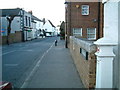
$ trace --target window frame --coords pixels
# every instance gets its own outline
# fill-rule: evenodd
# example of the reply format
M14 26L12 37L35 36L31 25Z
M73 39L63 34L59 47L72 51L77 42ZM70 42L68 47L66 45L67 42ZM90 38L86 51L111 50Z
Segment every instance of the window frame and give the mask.
M73 31L73 36L78 36L78 35L82 37L82 28L74 28L72 29ZM74 30L80 30L80 33L78 33Z
M32 18L28 17L29 23L29 27L31 27L31 19Z
M88 40L95 40L96 38L96 28L87 28L87 37ZM88 29L89 31L90 29L94 29L94 33L88 33ZM88 35L94 35L94 38L92 38L88 37Z
M89 7L90 9L89 5L82 5L81 8L81 14L84 15L89 15L90 10ZM87 8L82 8L85 6L87 6ZM87 14L85 14L86 10L87 10ZM84 9L85 11L83 11Z
M25 25L27 28L28 24L28 16L25 16Z

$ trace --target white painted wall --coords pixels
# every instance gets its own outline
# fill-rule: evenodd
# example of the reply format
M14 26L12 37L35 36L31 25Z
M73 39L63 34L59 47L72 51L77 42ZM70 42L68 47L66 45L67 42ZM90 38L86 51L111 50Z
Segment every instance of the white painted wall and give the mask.
M46 29L46 32L53 32L53 29L51 25L48 20L47 20L45 24L43 26L44 29Z
M33 39L37 38L36 31L36 23L34 22L32 22L32 30L31 35L32 33L32 39Z
M114 72L112 73L114 73L113 78L114 82L113 80L114 84L113 82L113 88L117 88L120 89L120 0L119 0L118 7L117 5L118 11L116 10L118 13L118 45L114 48L114 52L116 56L113 64L114 68Z
M109 1L108 2L104 4L104 9L105 7L104 12L104 37L110 38L111 41L117 43L118 41L118 3L116 2L111 2L111 0Z
M1 27L1 29L4 29L5 31L6 32L2 33L2 36L7 36L7 27L8 23L6 17L0 17L1 19L0 23Z
M11 33L15 33L15 31L22 31L21 26L21 21L20 17L15 17L11 25Z
M120 1L120 0L105 0L103 1L107 1L104 5L104 37L100 39L95 42L96 45L100 47L99 48L100 50L96 53L97 57L97 69L96 74L97 72L96 79L96 88L118 88L120 84L119 77L120 79L119 71L118 71L119 66L119 62L118 58L117 58L119 54L118 53L118 29L119 31L118 20L119 20L118 13L119 9L118 11L118 1ZM113 52L113 46L114 48L114 53ZM114 54L115 53L115 56Z
M40 30L42 27L42 23L39 21L35 20L36 24L36 33L38 38L40 35Z
M51 32L52 34L50 35L54 36L55 30L54 26L53 28L52 26L48 20L47 20L45 24L43 25L43 29L47 32Z
M31 15L31 14L25 11L24 12L24 27L28 27L24 30L32 30L29 28L32 28ZM32 32L24 31L24 37L25 35L24 40L31 40L32 38ZM27 15L27 19L28 25L26 25L26 17ZM28 19L30 16L30 27L29 24L29 19Z
M21 27L20 23L21 25L21 22L20 17L15 17L12 22L11 25L11 33L15 33L15 31L22 31ZM8 21L7 21L6 17L1 17L2 18L2 22L1 26L2 24L2 29L6 30L5 31L5 34L2 34L6 36L7 34Z

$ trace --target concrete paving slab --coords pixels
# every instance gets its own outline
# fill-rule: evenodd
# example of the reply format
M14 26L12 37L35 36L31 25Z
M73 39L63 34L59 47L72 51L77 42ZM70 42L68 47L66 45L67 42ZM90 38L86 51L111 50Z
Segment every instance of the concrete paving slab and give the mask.
M64 46L65 44L64 40L60 40L58 43L58 46L55 46L53 45L50 50L46 53L42 60L38 69L33 76L29 82L26 88L84 88L84 87L79 76L79 74L78 74L72 58L70 52L68 48L67 50Z

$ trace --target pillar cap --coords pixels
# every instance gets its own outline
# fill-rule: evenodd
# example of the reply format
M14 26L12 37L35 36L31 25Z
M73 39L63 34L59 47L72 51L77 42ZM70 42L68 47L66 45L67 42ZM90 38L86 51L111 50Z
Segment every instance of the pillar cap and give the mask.
M106 46L116 46L117 44L117 42L113 41L111 40L113 39L105 38L102 38L98 39L98 40L94 42L94 44L99 45L100 45L103 46L101 45Z

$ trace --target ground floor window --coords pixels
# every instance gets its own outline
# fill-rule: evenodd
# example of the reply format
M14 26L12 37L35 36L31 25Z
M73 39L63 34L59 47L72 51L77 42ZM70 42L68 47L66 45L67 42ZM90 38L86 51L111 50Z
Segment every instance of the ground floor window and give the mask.
M73 28L73 36L82 36L82 28Z
M95 40L96 38L96 28L87 28L87 39L90 40Z

